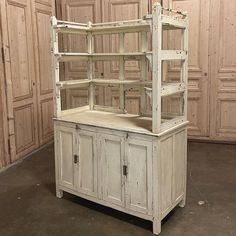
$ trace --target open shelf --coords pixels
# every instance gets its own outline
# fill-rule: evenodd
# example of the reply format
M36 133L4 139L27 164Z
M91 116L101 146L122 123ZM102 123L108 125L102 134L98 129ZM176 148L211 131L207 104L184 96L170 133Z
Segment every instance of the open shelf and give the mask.
M61 62L72 61L88 61L90 57L93 61L94 61L105 60L103 61L117 60L121 57L123 57L125 61L126 60L139 60L142 58L140 57L146 56L146 53L144 52L131 52L127 53L58 53L54 55L59 59L57 60Z
M142 85L151 85L152 83L152 81L148 81L132 80L121 80L123 81L116 79L118 80L112 79L95 79L91 80L87 79L83 79L79 80L70 80L57 82L56 84L60 89L73 88L88 86L91 82L92 83L95 85L99 85L103 86L108 85L129 85L133 87L139 86L137 87L139 87Z
M78 122L83 122L83 117L87 116L85 122L90 122L90 117L97 124L100 122L111 122L113 126L124 126L124 129L129 124L136 130L144 130L157 134L187 121L187 87L188 65L188 18L185 13L163 8L157 3L153 5L152 14L146 16L142 19L123 21L96 23L88 22L88 24L62 21L52 18L52 31L53 39L52 43L54 58L54 73L55 77L54 86L54 96L57 106L55 110L55 117L60 118L66 114L77 112L70 117L66 116L67 120L79 118ZM87 52L83 53L79 52L58 52L58 33L73 34L81 34L86 36L87 48ZM87 97L88 103L82 110L78 109L73 109L71 113L66 111L61 111L61 89L63 94L70 90L73 90L73 94L77 91L87 91ZM84 71L84 79L77 79L62 81L59 80L59 62L77 62L82 61L85 65L87 62L87 79ZM95 44L95 35L106 35L108 34L118 34L117 40L118 52L112 52L98 53L94 52ZM172 30L176 29L181 31L181 44L177 50L169 50L162 48L164 38L163 35L164 30ZM138 91L140 96L139 107L139 114L146 115L146 118L129 114L118 114L126 111L126 100L130 91ZM177 82L172 82L164 77L165 71L162 67L164 62L177 64L180 71L180 77ZM125 46L125 34L132 33L139 34L139 48L134 52L127 52ZM169 105L172 101L175 102L176 97L180 97L178 103L180 103L179 114L172 116L163 116L162 103ZM116 69L109 74L104 76L106 78L99 78L99 75L95 70L96 65L100 63L104 65L108 62L115 62ZM133 75L128 78L126 74L126 61L137 61L140 69L139 75L139 79L133 79ZM96 105L98 93L105 90L103 102ZM106 101L106 95L111 96L112 101ZM95 110L102 112L106 111L111 115L96 112ZM168 15L163 14L164 10L169 11ZM109 107L108 104L114 104L115 107ZM108 119L115 119L113 123ZM152 34L150 39L148 33ZM151 42L151 47L147 44ZM151 81L149 77L152 73ZM73 95L75 100L77 95ZM167 103L163 103L166 98ZM143 123L147 127L142 127ZM170 99L167 97L174 96Z

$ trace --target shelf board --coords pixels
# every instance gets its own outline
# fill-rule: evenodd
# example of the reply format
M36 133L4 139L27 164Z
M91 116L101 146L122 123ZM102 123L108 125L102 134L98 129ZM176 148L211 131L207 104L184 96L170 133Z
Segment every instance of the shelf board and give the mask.
M90 54L88 53L67 53L63 52L54 54L56 58L57 57L60 62L73 61L88 61L89 57L90 58L94 61L104 60L103 61L117 60L121 57L124 57L124 60L140 60L143 56L147 57L151 62L152 58L152 53L153 52L149 51L147 52L138 52L118 53L94 53ZM161 60L185 60L187 56L187 52L182 50L161 50Z
M96 86L96 84L99 85L99 84L104 85L108 84L113 85L111 84L118 85L130 85L134 86L147 85L151 85L152 83L152 81L148 81L132 80L118 80L118 79L116 80L112 79L114 80L104 79L93 79L92 81Z
M159 134L152 133L152 118L148 117L131 114L120 112L116 109L112 112L95 110L89 110L89 107L82 107L82 111L76 111L76 109L72 109L72 113L68 112L71 110L67 110L68 114L55 118L55 120L62 121L79 124L114 129L133 132L137 133L150 134L148 135L158 136ZM164 116L161 120L161 132L171 128L179 124L185 124L184 117L182 116L168 117ZM104 107L98 106L97 109L101 109Z
M76 34L81 34L86 35L88 33L89 27L77 25L73 25L61 24L62 25L58 25L53 29L57 29L59 33L63 33Z
M56 85L57 86L61 89L66 89L70 88L83 87L88 86L91 81L92 80L86 79L82 79L80 80L69 80L57 82Z
M175 83L171 82L173 83L163 83L161 89L161 96L166 96L173 95L175 94L184 92L186 88L185 85L185 83Z
M94 35L107 34L137 32L146 31L150 31L150 25L146 20L138 19L136 20L124 21L108 22L91 24L89 28L87 24L82 24L76 23L72 24L72 22L62 21L58 21L59 23L58 25L53 28L58 30L58 32L65 33L73 34L75 33L82 34L86 34L90 32Z
M185 83L180 83L174 82L176 83L171 82L171 83L164 82L163 84L162 82L161 91L161 95L162 97L172 95L179 93L183 93L184 92L186 88ZM152 88L149 88L145 87L146 93L150 98L152 95Z
M140 58L147 55L146 54L145 52L130 52L128 53L91 53L93 54L85 53L58 53L54 54L58 59L60 62L73 61L88 61L89 58L92 58L93 61L103 60L104 61L108 60L108 61L112 60L116 60L120 58L120 57L124 57L124 60L138 60L142 59Z
M162 27L164 30L168 30L185 29L187 27L187 23L186 19L172 16L164 15L161 16L162 20ZM144 15L144 19L148 21L149 19L151 22L152 18L152 15L150 14L145 16Z
M57 82L56 85L57 86L61 89L75 88L88 86L91 82L92 83L95 85L99 85L103 86L110 85L123 85L135 87L139 87L142 85L151 85L152 83L152 81L148 81L132 80L126 80L102 79L95 79L91 80L87 79L82 79L78 80L69 80Z
M187 52L182 50L161 50L161 60L185 60L187 57Z
M146 31L146 32L150 31L150 25L148 22L141 20L137 20L139 21L121 22L117 22L106 24L93 24L91 28L91 31L93 35L105 34L124 33L128 33Z
M161 19L163 26L165 26L167 29L168 27L172 28L185 29L187 26L187 21L185 19L177 17L170 16L166 15L162 15L162 19Z

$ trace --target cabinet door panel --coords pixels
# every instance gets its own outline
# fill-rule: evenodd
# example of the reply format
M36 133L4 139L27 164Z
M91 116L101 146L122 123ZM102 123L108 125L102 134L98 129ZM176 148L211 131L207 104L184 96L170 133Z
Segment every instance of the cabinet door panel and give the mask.
M102 185L103 187L102 192L102 196L103 200L113 203L117 205L124 206L124 188L123 181L122 168L124 157L124 138L112 135L104 135L102 138L101 164L102 172Z
M126 207L139 212L151 214L152 203L151 202L151 197L152 191L151 193L152 186L151 182L152 174L152 162L151 164L152 156L152 143L142 140L137 139L129 138L127 142L126 150L128 170L126 185L126 190L127 198Z
M58 169L59 177L59 184L69 188L74 189L74 163L73 158L75 151L76 153L75 146L75 134L74 129L65 127L60 127L58 131L58 138L57 143L59 170Z
M95 133L89 131L81 130L80 129L78 139L79 144L78 149L78 160L77 164L75 164L76 171L75 175L76 187L78 191L89 195L93 196L97 195L97 168L96 147L96 137Z

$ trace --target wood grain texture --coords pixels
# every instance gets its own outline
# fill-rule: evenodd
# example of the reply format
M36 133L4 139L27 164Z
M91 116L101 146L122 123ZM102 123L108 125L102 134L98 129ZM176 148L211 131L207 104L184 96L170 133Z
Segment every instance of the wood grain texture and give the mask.
M213 11L211 22L211 32L212 36L210 40L210 58L211 62L210 67L211 89L212 93L210 95L211 107L210 112L210 137L214 140L223 140L236 141L236 118L235 120L236 112L236 58L235 54L236 46L236 23L235 25L236 18L235 14L236 6L236 2L218 0L211 4L212 13Z
M23 0L19 1L5 1L1 6L1 12L3 32L3 43L5 58L5 67L7 98L8 115L9 123L8 125L9 129L9 136L11 161L18 159L38 147L38 124L36 102L36 92L35 69L34 65L33 42L31 10L31 4L29 0Z

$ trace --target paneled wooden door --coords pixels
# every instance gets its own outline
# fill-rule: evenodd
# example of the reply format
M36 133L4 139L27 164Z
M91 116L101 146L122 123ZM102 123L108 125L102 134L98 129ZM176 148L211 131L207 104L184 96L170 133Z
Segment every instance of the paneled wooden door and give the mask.
M211 87L210 100L211 104L210 117L210 138L213 140L223 140L236 141L236 1L224 0L211 1L211 9L212 13L211 26L210 51L210 61Z
M33 150L38 146L38 122L36 96L36 82L35 73L33 40L31 8L31 0L4 0L1 3L1 11L3 34L3 47L5 62L5 67L7 90L7 99L9 128L9 136L11 155L11 160L13 161Z
M32 16L33 24L34 46L34 52L36 69L35 73L37 85L37 104L39 123L39 144L41 145L46 143L52 139L53 133L53 124L52 120L53 116L53 98L52 94L53 90L51 59L51 49L50 16L54 15L55 9L55 5L54 0L36 0L32 2Z
M52 113L53 109L52 94L51 62L50 33L50 17L54 9L54 0L2 0L0 3L2 35L2 48L4 60L3 65L4 65L7 105L8 135L5 137L8 142L11 161L12 162L27 154L53 138L52 118Z

